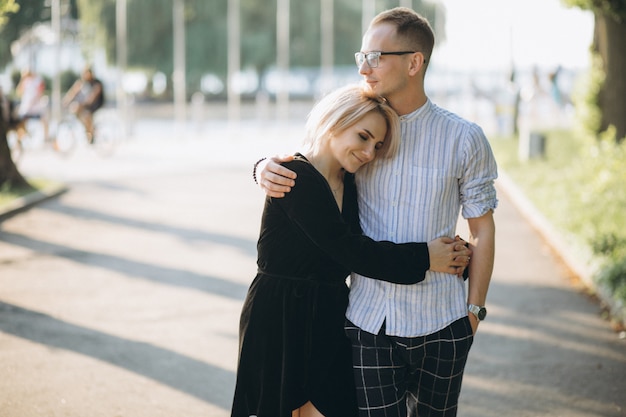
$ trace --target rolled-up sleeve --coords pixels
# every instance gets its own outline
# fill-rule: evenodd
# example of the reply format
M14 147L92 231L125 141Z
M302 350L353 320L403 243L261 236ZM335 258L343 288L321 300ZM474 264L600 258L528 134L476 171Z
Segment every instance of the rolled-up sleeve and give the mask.
M472 124L468 130L464 146L463 162L464 170L460 183L460 187L462 210L462 215L465 219L481 217L489 211L496 209L498 202L494 182L497 177L497 165L490 145L485 135L482 130L478 125Z

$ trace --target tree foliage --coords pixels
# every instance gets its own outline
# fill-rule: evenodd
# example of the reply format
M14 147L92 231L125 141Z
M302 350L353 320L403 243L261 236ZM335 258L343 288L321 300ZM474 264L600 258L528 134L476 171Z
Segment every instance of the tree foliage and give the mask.
M0 7L5 7L10 6L5 11L6 24L4 26L0 24L0 51L0 68L9 63L12 59L10 48L12 42L18 39L24 32L38 22L49 22L51 18L50 0L20 0L18 4L15 0L0 0ZM77 18L77 13L76 0L62 0L62 13L73 18ZM11 7L11 4L20 6L18 7ZM0 10L0 16L3 15L1 8Z
M596 13L603 14L611 18L620 23L624 23L626 19L626 1L622 0L563 0L565 4L572 6L578 7L584 10L590 10Z
M19 5L14 1L16 0L0 0L0 27L1 27L5 24L7 19L5 15L8 13L13 13L19 10Z
M228 2L223 0L185 0L186 52L188 82L197 82L203 73L214 73L224 77L227 72L228 43L227 12ZM127 0L128 66L171 74L173 69L172 0ZM240 0L241 30L241 64L243 68L252 67L261 73L276 63L276 1ZM320 1L291 0L290 15L290 66L320 66L320 20L311 16L320 16ZM361 1L335 1L335 64L340 65L352 65L354 52L360 44L361 36ZM115 0L78 0L81 23L94 35L91 39L95 45L105 46L109 62L115 63ZM434 5L423 0L415 0L413 6L432 21L435 15ZM397 5L397 1L387 0L377 0L377 11Z
M595 20L592 50L597 59L593 60L595 73L592 77L602 80L593 99L599 110L600 119L595 127L596 133L604 132L613 129L617 140L621 142L626 136L626 78L624 74L626 70L626 25L626 0L563 0L565 4L593 11Z
M173 0L127 0L127 63L130 68L142 69L149 73L160 72L171 74L173 70ZM202 74L213 73L225 78L227 72L228 42L227 14L228 0L184 0L185 6L187 82L197 86ZM277 1L240 0L241 32L241 64L243 68L254 68L259 74L276 65L276 13ZM110 64L116 65L116 0L61 0L65 12L79 18L81 27L81 39L87 60L93 58L88 55L98 48L104 47ZM320 16L320 1L291 0L290 15L290 65L296 67L310 67L319 66L321 61L321 31L319 19L310 16ZM361 36L361 0L334 1L334 29L335 33L334 58L336 65L352 65L354 52L360 44ZM20 0L21 10L11 15L10 21L0 33L3 41L0 45L0 67L11 61L10 44L35 23L50 21L50 0ZM413 0L413 7L434 23L435 5L424 0ZM377 0L377 11L396 6L398 1L388 0ZM8 4L15 0L1 0Z

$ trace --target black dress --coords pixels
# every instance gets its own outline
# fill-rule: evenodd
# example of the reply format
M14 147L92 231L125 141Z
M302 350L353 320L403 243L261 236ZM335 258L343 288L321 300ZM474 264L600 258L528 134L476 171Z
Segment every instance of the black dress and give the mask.
M348 301L348 288L345 281L351 270L367 276L404 284L422 281L429 266L428 249L425 243L394 244L390 242L376 242L362 235L359 225L356 189L353 176L345 173L343 209L340 213L327 181L302 155L296 154L296 160L283 164L297 173L296 185L283 199L266 198L258 244L258 273L250 287L241 313L239 359L232 417L291 417L291 411L310 401L327 417L357 417L357 410L353 377L350 344L344 333L345 313Z

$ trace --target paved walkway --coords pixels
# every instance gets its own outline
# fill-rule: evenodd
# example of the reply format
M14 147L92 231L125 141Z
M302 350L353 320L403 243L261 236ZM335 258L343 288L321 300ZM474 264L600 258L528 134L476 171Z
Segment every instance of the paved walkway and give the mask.
M62 416L67 417L228 417L236 365L238 318L243 297L255 271L255 246L263 197L250 178L251 163L261 155L296 149L299 127L268 124L262 130L248 125L232 131L218 122L200 132L175 131L171 124L154 122L136 126L136 138L122 145L112 157L104 160L85 147L66 160L48 152L30 153L22 162L23 174L57 179L69 184L69 191L0 222L0 417ZM470 356L459 417L558 417L626 416L626 343L600 317L600 307L573 286L568 272L500 190L500 206L497 211L497 256L488 302L489 316L480 329Z

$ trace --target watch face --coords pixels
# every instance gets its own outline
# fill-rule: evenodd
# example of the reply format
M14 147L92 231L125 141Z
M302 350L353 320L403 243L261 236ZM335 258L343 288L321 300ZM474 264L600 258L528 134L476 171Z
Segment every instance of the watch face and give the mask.
M482 321L483 320L485 319L487 312L486 308L482 307L481 307L477 315L478 319Z

